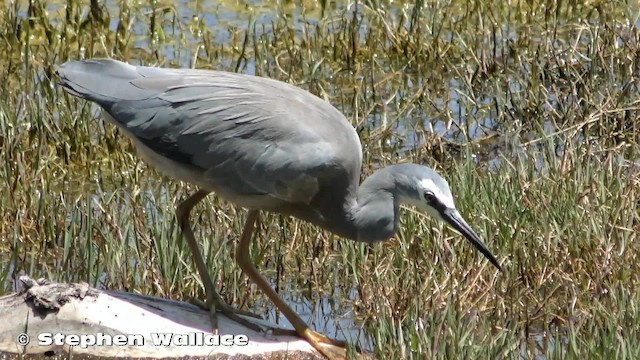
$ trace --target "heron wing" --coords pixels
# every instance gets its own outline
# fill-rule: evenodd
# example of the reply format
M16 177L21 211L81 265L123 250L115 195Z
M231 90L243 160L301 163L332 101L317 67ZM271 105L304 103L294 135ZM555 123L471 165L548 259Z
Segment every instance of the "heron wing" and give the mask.
M108 60L98 71L83 70L90 81L83 78L73 81L70 71L60 71L66 90L99 103L126 132L160 155L179 163L192 165L203 172L214 190L224 189L227 193L243 195L268 195L289 202L309 202L317 193L323 181L344 177L346 182L359 179L361 156L360 142L355 131L341 113L328 103L303 90L275 80L225 72L138 67Z

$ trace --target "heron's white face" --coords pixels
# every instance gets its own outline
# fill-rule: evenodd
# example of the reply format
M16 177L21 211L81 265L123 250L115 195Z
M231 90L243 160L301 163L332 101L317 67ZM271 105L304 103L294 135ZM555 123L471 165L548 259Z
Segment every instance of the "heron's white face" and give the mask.
M405 199L406 202L427 213L436 219L443 220L441 214L436 207L445 208L455 208L453 197L448 187L446 188L439 187L430 179L422 179L417 182L416 187L417 193L409 199Z
M486 246L482 242L478 236L455 208L455 204L448 184L436 174L429 174L426 176L420 177L407 187L409 194L403 194L403 203L412 205L446 224L469 240L481 253L485 255L495 267L501 270L499 262Z
M424 198L424 194L428 192L432 193L438 201L440 203L448 208L455 208L454 200L452 194L448 188L444 188L439 187L430 179L422 179L418 184L418 188L423 199L421 200L427 201Z

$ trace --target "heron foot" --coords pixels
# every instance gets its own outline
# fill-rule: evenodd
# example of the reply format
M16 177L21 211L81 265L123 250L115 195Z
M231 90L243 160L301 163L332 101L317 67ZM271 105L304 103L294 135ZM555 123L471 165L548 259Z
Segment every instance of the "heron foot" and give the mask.
M333 346L345 348L347 347L347 343L344 341L332 339L322 334L309 329L306 331L312 335L317 342L324 344L328 344ZM272 332L273 335L290 336L298 336L306 339L306 337L302 335L298 334L297 330L287 329L281 329L273 329Z
M333 360L346 360L347 358L346 342L331 339L324 335L309 329L306 329L303 333L298 335L306 339L312 346L328 359Z
M347 353L346 349L347 343L343 341L332 339L324 335L307 328L303 333L299 333L295 330L283 329L274 329L271 333L275 335L292 336L297 336L306 340L319 352L330 360L338 360L347 359Z
M217 301L217 299L209 299L209 301L205 302L195 298L190 298L189 302L199 307L208 312L212 325L212 332L218 334L217 317L217 313L218 311L230 319L256 332L264 332L265 328L252 322L244 317L249 317L262 320L263 318L257 314L237 309L223 302Z

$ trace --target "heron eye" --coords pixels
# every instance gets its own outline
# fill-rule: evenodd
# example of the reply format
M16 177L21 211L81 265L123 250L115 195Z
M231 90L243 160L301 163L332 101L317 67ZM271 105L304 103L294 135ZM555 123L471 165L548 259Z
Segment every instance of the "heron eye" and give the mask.
M434 193L430 191L425 191L423 197L424 195L424 199L429 203L434 202L436 198Z

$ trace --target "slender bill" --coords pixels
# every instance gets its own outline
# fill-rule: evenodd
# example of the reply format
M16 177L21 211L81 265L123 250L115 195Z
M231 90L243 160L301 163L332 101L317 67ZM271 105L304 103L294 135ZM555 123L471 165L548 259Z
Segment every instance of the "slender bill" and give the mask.
M451 226L459 232L473 244L497 269L503 271L498 261L495 257L478 236L465 221L457 210L452 208L446 208L441 213L442 218Z

